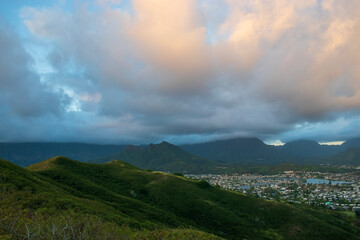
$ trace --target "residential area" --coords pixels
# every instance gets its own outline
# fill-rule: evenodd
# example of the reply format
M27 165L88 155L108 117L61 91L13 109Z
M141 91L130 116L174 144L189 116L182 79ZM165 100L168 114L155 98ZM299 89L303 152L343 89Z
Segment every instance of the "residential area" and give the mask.
M360 185L359 176L350 172L348 173L332 173L310 172L300 171L296 172L292 171L286 171L280 174L272 175L244 174L203 174L199 175L189 174L185 176L189 178L205 180L215 186L219 186L226 189L242 192L247 195L264 198L271 200L285 201L294 203L325 207L338 210L346 210L355 211L360 210Z

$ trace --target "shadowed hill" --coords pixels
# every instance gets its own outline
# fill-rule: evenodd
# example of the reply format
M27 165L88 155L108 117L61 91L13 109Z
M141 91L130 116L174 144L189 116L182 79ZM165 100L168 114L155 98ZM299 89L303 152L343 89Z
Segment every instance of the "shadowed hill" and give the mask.
M344 146L340 145L336 146L332 145L320 145L318 142L309 140L297 140L285 144L284 146L280 147L283 152L288 155L294 157L301 159L306 159L324 157L328 157L337 154L346 149Z
M125 224L142 229L189 227L224 237L228 239L359 239L360 227L356 219L344 218L341 214L332 215L324 211L254 198L237 193L210 186L207 182L187 179L170 174L144 171L121 161L114 161L104 164L90 164L78 162L62 157L57 157L44 163L28 167L33 173L10 164L2 171L12 175L12 168L23 171L21 175L37 176L48 181L53 187L49 189L60 189L64 195L49 197L53 201L53 205L57 205L60 198L73 199L71 204L65 206L69 209L73 209L75 205L78 212L86 212L101 217L107 221L113 220L118 224ZM79 207L75 201L89 201L86 205ZM38 207L44 209L43 202ZM107 209L111 209L110 213Z
M290 162L291 158L281 152L277 147L268 145L256 138L235 138L237 139L222 140L211 142L202 143L196 144L182 145L181 148L190 153L210 159L214 160L221 161L236 163L264 164L275 164L283 162Z
M205 171L208 169L224 165L224 163L216 162L192 155L186 152L180 148L174 145L170 144L166 142L163 142L159 144L151 144L144 148L133 146L128 146L121 152L105 158L95 160L92 162L101 163L107 162L113 160L122 160L127 162L133 165L143 169L148 169L164 171L181 171L198 172Z
M288 162L300 164L307 163L314 163L314 160L321 158L325 158L336 155L352 146L360 146L360 139L356 139L350 140L341 145L320 145L318 142L310 140L298 140L287 143L283 146L275 146L267 145L257 138L236 138L234 139L222 140L203 143L182 145L181 148L190 153L210 159L215 160L219 160L234 163L258 165L270 165Z
M27 166L51 157L59 155L64 156L81 161L86 161L105 162L110 160L117 159L128 161L137 166L144 168L151 168L168 171L169 167L185 171L184 165L191 166L192 164L187 161L172 165L167 165L170 159L176 158L174 155L180 154L178 159L188 159L189 157L175 149L167 148L164 142L164 149L160 150L159 144L142 145L138 147L121 145L107 145L75 143L0 143L0 158L3 158L21 166ZM360 139L351 139L339 146L335 146L321 145L315 141L303 140L292 141L282 146L274 147L276 146L268 145L256 138L237 138L233 139L223 140L196 144L188 144L180 146L188 153L197 156L199 161L210 160L246 165L270 165L289 162L296 163L312 163L314 159L327 157L335 155L351 147L360 147ZM153 162L147 160L154 159L157 153L156 159L164 158L165 169L161 165L157 160ZM213 162L204 162L203 169L214 164ZM168 153L172 151L175 153L166 157L162 150ZM125 153L121 154L124 149L126 147ZM143 161L139 159L145 159L148 161ZM154 153L147 153L151 150ZM220 165L218 162L214 165Z
M345 149L347 148L356 147L360 147L360 138L352 138L354 139L350 139L344 142L342 145Z
M328 158L322 159L319 161L322 163L338 166L343 165L345 165L360 166L360 147L352 147L334 156Z

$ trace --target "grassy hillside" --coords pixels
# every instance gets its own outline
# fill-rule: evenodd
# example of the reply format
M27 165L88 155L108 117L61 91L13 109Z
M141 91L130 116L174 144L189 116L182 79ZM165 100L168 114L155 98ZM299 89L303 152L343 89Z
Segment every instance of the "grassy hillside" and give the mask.
M79 235L86 228L88 232L96 232L91 226L101 229L99 239L110 239L105 236L110 233L118 237L113 239L217 239L215 235L228 239L359 239L360 225L359 220L336 213L304 207L293 206L282 203L253 198L237 193L210 186L207 182L192 180L166 173L144 171L119 160L104 164L91 164L78 162L62 157L57 157L24 169L6 161L0 160L1 186L3 193L0 202L2 213L0 220L3 226L13 219L20 219L18 224L26 235L25 222L29 227L42 225L42 229L50 229L53 222L57 224L57 229L71 225ZM0 235L11 234L10 229L0 228ZM71 231L67 227L64 232Z
M74 189L61 184L61 181L54 181L41 174L29 171L4 160L0 160L0 239L110 239L210 239L222 239L216 236L194 229L187 229L183 223L174 217L167 218L167 213L135 199L120 195L94 185L89 181L84 184L83 189L77 189L75 194L71 193ZM79 163L62 157L57 157L31 167L34 170L57 168L63 164L74 163ZM100 198L103 190L107 198L112 198L112 202L91 196L97 194ZM73 181L80 180L74 176ZM71 175L64 174L66 179ZM89 194L90 187L94 192ZM81 183L74 188L80 187Z
M98 163L103 163L115 160L121 160L143 169L149 169L163 171L178 172L176 171L196 173L197 172L208 172L214 168L225 165L224 163L208 160L204 158L189 154L180 148L167 142L163 142L159 144L151 144L145 148L133 146L127 146L122 152L103 158L92 161Z

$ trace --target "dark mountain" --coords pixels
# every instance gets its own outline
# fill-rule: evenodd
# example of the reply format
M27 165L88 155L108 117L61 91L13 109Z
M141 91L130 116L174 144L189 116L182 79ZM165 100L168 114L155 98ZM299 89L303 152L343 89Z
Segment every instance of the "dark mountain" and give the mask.
M354 139L350 139L343 143L342 145L344 148L345 149L352 147L360 147L360 138L352 138Z
M316 158L327 157L337 154L341 152L345 149L342 145L338 146L330 145L320 145L318 142L310 140L297 140L285 144L284 146L278 147L282 150L281 151L290 156L302 159Z
M292 160L283 153L277 147L268 145L256 138L236 138L234 139L224 140L195 144L182 145L181 148L190 153L196 155L210 159L214 160L221 161L236 163L264 164L274 164L284 162L289 162Z
M321 163L328 164L336 166L346 165L359 166L360 166L360 147L351 147L340 153L334 156L333 156L323 159L320 160Z
M224 165L224 163L217 162L213 161L200 157L192 155L186 152L180 148L174 145L170 144L166 142L163 142L159 144L150 144L145 148L133 146L131 145L126 147L122 152L103 158L95 160L89 162L103 163L108 162L114 160L121 160L143 169L148 169L166 171L181 171L198 172L202 172L210 168Z
M293 205L251 197L209 185L206 181L193 180L165 173L144 171L121 161L115 161L104 164L88 164L61 157L55 157L24 169L4 160L0 160L0 210L0 239L142 239L182 239L219 240L218 236L228 239L316 239L320 240L335 239L359 239L360 228L356 219L343 214L329 213L325 210L297 205Z
M341 145L320 145L318 142L309 140L298 140L287 143L283 146L276 146L267 145L257 138L237 138L235 139L224 140L195 144L189 144L180 146L187 152L213 160L219 160L232 163L248 163L258 165L265 165L289 162L300 164L307 163L314 163L313 160L317 160L321 158L326 158L338 154L352 146L360 146L360 138L351 140Z
M339 146L331 146L321 145L314 141L301 140L290 142L280 147L267 145L257 138L237 138L235 139L223 140L197 144L189 144L180 146L188 153L212 160L239 164L262 165L276 164L285 162L304 163L310 163L310 159L324 158L335 155L345 150L350 147L360 147L360 138L350 140ZM8 159L12 162L22 166L26 166L57 155L61 155L81 161L88 161L92 159L97 159L114 154L121 153L126 145L107 145L95 144L73 143L0 143L0 158ZM139 151L136 153L131 153L131 146L124 155L128 160L131 154L137 155L138 159L133 160L135 165L143 167L150 166L164 170L168 169L169 165L165 168L158 168L161 166L156 164L141 163L139 159L144 159L155 158L156 153L161 158L167 158L161 152L160 148L151 154L148 152L152 145L142 145L138 147L132 147ZM106 159L107 160L121 157L116 155ZM211 164L206 166L212 166L214 163L205 162ZM149 149L144 152L139 149ZM145 157L139 155L147 153ZM189 156L184 157L189 159Z
M106 145L94 144L72 143L0 143L0 158L7 159L12 162L16 164L21 166L25 166L30 165L43 160L50 158L54 156L60 155L64 156L81 161L86 161L90 159L98 158L113 154L122 151L125 146L123 145Z

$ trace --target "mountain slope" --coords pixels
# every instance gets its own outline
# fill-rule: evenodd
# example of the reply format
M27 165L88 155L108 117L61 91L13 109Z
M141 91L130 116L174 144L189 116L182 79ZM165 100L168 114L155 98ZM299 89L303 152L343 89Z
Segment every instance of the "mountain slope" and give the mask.
M319 160L322 162L320 163L323 163L338 166L343 165L347 165L360 166L360 147L352 147L334 156Z
M354 139L350 139L344 142L342 145L345 149L353 147L360 147L360 138L352 138Z
M36 176L47 179L56 189L60 189L70 197L77 199L86 199L99 205L93 205L97 215L101 215L108 219L112 215L101 213L102 209L99 204L112 208L112 213L120 217L113 218L117 224L132 224L130 226L151 229L153 225L157 228L189 227L231 239L359 239L360 228L359 222L355 219L343 218L341 214L334 216L323 211L305 207L297 207L275 202L250 197L237 193L210 186L207 182L186 179L175 175L157 172L153 173L139 169L121 161L115 161L104 164L87 164L61 157L57 157L39 165L29 167L34 173L23 170L25 174Z
M281 152L274 146L267 145L260 140L256 138L235 138L237 139L222 140L211 142L202 143L196 144L182 145L181 148L190 153L210 159L214 160L221 161L236 163L266 164L274 164L288 161L292 160Z
M170 144L166 142L163 142L159 144L151 144L145 148L138 147L134 146L128 146L121 152L110 156L105 158L98 159L91 162L101 163L108 162L114 160L121 160L143 169L148 169L164 171L181 171L198 172L205 171L211 168L224 165L224 163L216 162L192 155L186 152L180 148L174 145Z
M125 146L121 145L105 145L95 144L73 143L0 143L0 158L6 159L18 165L23 166L27 166L51 157L59 155L66 156L70 158L79 160L80 161L85 161L106 156L122 151Z
M360 138L351 139L340 146L331 146L321 145L314 141L300 140L290 142L281 147L277 147L265 144L260 140L256 138L234 138L236 139L222 140L197 144L188 144L180 146L188 153L208 159L218 161L241 164L262 165L284 163L284 162L303 163L309 162L309 159L328 157L339 153L350 147L360 147ZM106 145L94 144L72 143L0 143L0 158L6 159L20 166L27 166L54 156L60 155L81 161L90 161L122 152L127 145ZM105 158L103 161L111 159L119 159L115 156L111 158ZM134 147L136 151L138 147L144 150L147 146ZM137 165L144 167L144 162L142 165Z
M285 144L284 146L280 147L281 151L290 156L295 157L301 159L317 158L322 157L328 157L339 153L345 149L344 146L320 145L318 142L309 140L297 140Z

